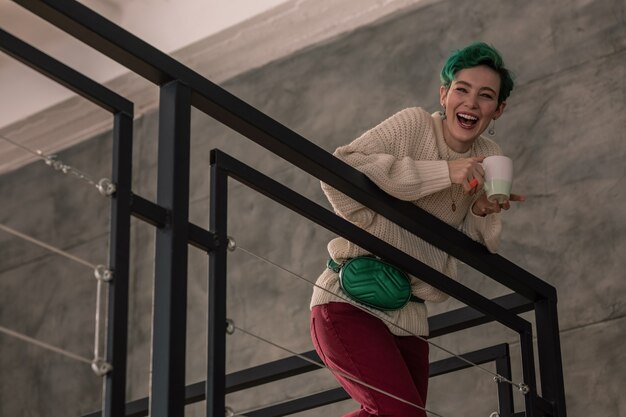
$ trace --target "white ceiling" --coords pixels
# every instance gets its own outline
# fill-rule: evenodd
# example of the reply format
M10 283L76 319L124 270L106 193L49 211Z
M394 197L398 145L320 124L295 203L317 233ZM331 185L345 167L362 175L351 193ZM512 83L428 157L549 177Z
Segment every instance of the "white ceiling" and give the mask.
M85 5L167 53L171 53L197 41L243 21L287 1L281 0L79 0ZM126 72L125 68L98 53L9 0L0 0L0 28L38 48L99 82L106 82ZM43 110L72 96L71 92L31 70L4 54L0 55L0 129L39 111ZM10 106L5 100L10 96Z

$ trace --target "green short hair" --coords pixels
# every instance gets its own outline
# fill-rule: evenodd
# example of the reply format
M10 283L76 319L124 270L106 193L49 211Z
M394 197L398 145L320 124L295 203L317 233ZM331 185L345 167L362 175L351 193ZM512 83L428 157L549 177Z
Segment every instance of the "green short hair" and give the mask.
M442 69L440 75L441 83L447 88L449 88L457 72L464 69L475 67L481 65L485 65L491 68L499 74L501 82L498 103L499 104L506 100L509 96L514 86L512 74L504 65L503 59L500 54L494 47L482 42L475 42L461 49L455 51L449 56Z

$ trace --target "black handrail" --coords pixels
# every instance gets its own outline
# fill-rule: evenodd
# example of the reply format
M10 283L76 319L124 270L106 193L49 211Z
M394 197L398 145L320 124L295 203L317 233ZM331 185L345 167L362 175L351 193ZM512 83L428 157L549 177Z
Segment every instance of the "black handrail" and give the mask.
M34 70L62 85L105 110L113 114L120 112L133 117L133 103L113 91L89 78L68 66L17 38L8 32L0 28L0 50Z
M378 238L297 193L219 150L212 150L211 155L211 164L215 165L226 172L228 176L248 186L321 225L327 229L342 236L383 259L392 260L395 265L466 304L492 317L496 320L519 333L530 332L530 323L513 314L479 294Z
M406 271L484 313L495 320L518 332L520 339L523 379L528 391L524 398L528 417L533 417L540 408L552 409L543 398L537 395L531 324L500 307L500 306L458 283L367 232L236 159L218 150L212 150L211 155L211 229L219 236L226 236L227 228L227 212L228 190L226 184L227 178L232 178L305 217L353 242L359 246L391 262ZM222 364L226 359L224 353L219 350L225 346L225 337L226 306L222 304L226 296L226 252L224 247L219 248L211 254L209 317L209 329L213 328L214 332L209 335L209 352L213 353L208 363ZM214 372L215 365L208 368L207 385L213 388L207 392L207 409L210 415L217 415L224 407L225 383L222 377L223 371ZM217 213L221 213L217 222Z

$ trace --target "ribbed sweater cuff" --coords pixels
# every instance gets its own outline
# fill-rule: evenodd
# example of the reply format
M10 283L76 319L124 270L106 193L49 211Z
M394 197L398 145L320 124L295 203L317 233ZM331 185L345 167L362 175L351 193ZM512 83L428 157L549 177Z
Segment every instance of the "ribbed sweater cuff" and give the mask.
M470 209L466 217L464 228L467 235L476 240L484 244L490 252L495 253L498 251L501 229L501 223L500 214L492 214L484 216L477 216Z

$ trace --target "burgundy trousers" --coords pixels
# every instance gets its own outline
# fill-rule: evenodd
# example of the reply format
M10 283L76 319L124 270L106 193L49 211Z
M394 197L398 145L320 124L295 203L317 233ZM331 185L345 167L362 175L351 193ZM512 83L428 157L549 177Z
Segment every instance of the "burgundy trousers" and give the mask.
M348 303L334 302L313 307L311 315L311 335L314 346L321 359L332 370L340 371L381 390L421 407L425 406L429 378L428 343L414 336L397 336L392 334L383 321ZM334 372L336 378L350 396L361 405L360 409L347 414L343 417L367 417L374 416L397 417L427 417L426 413L418 408L365 386Z

